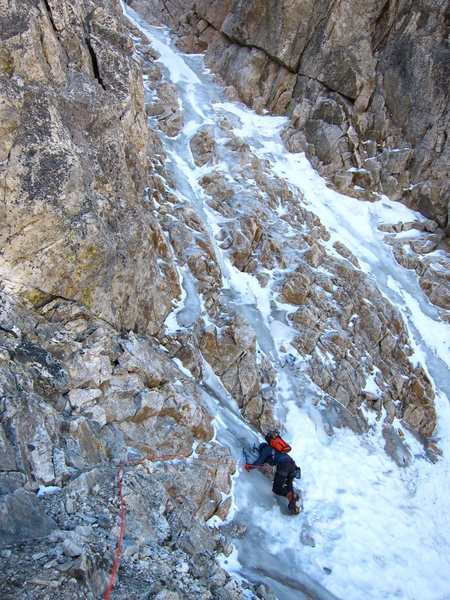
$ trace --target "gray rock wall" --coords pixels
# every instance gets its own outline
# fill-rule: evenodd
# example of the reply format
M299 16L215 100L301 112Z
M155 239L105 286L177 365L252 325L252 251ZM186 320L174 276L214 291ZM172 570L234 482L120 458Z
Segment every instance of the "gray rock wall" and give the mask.
M58 299L46 305L41 316L5 293L0 293L0 549L2 553L0 581L5 598L14 597L16 586L27 585L40 599L51 589L53 598L67 598L75 589L86 598L103 596L112 566L120 522L117 481L119 463L128 459L128 447L136 451L124 468L123 486L126 520L126 540L122 548L120 586L126 584L121 593L132 598L141 589L152 590L147 577L166 582L160 589L183 591L189 596L195 590L207 599L217 584L218 568L214 561L216 552L230 552L222 534L204 523L215 514L224 519L230 507L231 475L236 471L230 451L211 441L213 429L198 386L182 374L153 339L131 333L122 334L76 303ZM38 498L35 492L52 485L62 488L54 496ZM220 581L224 585L233 581L220 569ZM198 461L179 460L190 456L195 446ZM184 564L181 577L176 576L180 562Z

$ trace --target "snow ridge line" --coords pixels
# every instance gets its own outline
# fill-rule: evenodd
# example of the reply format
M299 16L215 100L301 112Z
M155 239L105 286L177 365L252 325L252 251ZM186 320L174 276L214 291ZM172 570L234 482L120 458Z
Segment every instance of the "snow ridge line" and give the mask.
M123 472L126 466L132 466L144 463L149 461L156 463L161 461L184 460L193 460L206 463L241 467L245 467L246 463L229 461L224 461L199 457L173 454L167 454L158 456L151 456L141 459L123 461L119 465L117 475L117 480L120 504L120 514L121 520L118 540L117 544L115 557L109 581L104 596L104 600L109 600L115 581L119 567L123 538L125 527L125 510L123 498L122 477ZM253 468L265 469L272 468L265 465L257 465Z

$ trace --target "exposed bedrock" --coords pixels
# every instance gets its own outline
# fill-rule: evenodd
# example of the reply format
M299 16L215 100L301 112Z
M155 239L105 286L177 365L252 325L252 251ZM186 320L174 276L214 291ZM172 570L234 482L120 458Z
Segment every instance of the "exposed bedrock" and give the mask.
M179 291L170 260L170 253L159 226L150 212L144 198L148 167L147 146L149 140L144 109L144 93L140 66L133 56L133 46L120 21L120 5L114 1L87 2L26 0L3 5L0 106L1 117L0 182L3 201L0 206L0 265L5 288L40 306L56 297L77 300L120 328L156 333Z

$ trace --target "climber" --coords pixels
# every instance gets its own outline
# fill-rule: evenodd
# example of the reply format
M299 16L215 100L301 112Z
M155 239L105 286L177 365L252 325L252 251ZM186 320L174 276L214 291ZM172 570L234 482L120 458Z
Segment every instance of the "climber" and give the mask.
M265 463L276 467L273 485L273 492L278 495L287 497L288 503L288 508L291 514L295 515L300 512L297 502L300 496L293 490L293 482L294 478L300 478L301 471L292 458L287 452L292 448L282 440L277 432L270 432L265 436L266 442L260 444L258 448L258 458L252 463L246 462L245 467L247 472L254 468L260 467ZM281 445L277 446L277 440L281 440L284 447ZM278 447L275 450L274 446Z

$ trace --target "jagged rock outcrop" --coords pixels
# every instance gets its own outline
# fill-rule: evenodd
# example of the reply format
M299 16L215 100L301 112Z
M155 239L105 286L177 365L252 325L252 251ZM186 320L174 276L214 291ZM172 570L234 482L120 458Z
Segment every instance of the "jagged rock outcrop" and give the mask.
M442 309L441 314L443 320L449 321L450 297L450 276L449 261L450 247L448 239L438 228L434 221L427 222L403 222L383 225L380 229L386 232L385 242L392 245L394 254L399 264L416 272L419 277L420 286L424 292L430 298L431 302Z
M181 44L185 50L206 50L209 65L229 84L235 87L240 98L257 110L267 109L278 114L289 114L292 123L284 135L287 147L295 151L306 151L316 166L343 191L360 196L364 194L361 188L384 193L419 210L445 228L448 224L449 110L448 106L449 50L446 40L449 15L447 3L439 1L425 2L372 0L368 2L349 0L334 3L293 0L281 3L256 0L249 2L191 2L181 8L161 1L150 3L134 0L131 4L165 22L181 36Z
M402 317L360 268L358 261L342 243L335 242L331 251L327 247L330 236L317 217L303 206L301 196L273 174L268 163L257 159L245 144L240 144L224 120L221 128L203 127L192 145L196 148L194 159L202 168L201 184L205 193L205 202L224 219L215 237L221 249L241 272L253 274L285 313L284 318L299 332L291 343L306 360L304 368L329 400L333 399L364 422L364 410L375 411L388 426L397 418L425 436L431 435L436 425L433 388L424 370L409 360L412 352ZM270 424L270 404L276 385L265 378L256 356L251 328L243 317L217 318L221 305L217 304L209 313L215 316L217 325L205 327L199 321L189 343L198 349L242 408L244 416L261 428ZM234 166L232 174L220 172L226 156ZM188 353L185 365L192 365L192 353ZM289 244L279 244L282 239L289 239ZM209 165L209 172L204 175L205 165Z
M237 600L242 597L242 587L214 562L216 552L230 553L230 546L219 529L201 526L205 512L198 503L198 493L208 492L212 478L212 470L198 467L187 471L165 465L155 467L150 463L144 462L126 470L122 478L126 519L126 535L122 549L120 570L113 594L136 599L144 594L159 598L196 597L207 599L212 597L216 589L225 587L234 592L224 596L229 600ZM41 537L23 540L19 552L13 552L10 544L2 549L2 593L5 598L25 598L30 592L37 598L53 597L60 600L74 597L93 598L103 596L108 580L120 523L120 510L114 499L117 468L105 466L92 472L90 480L76 480L57 493L39 498L27 492L20 492L6 498L14 498L25 495L32 497L41 510L41 514L30 511L27 517L36 516L35 528L40 527ZM189 491L189 504L184 503L187 474L199 478L195 489ZM47 522L41 517L46 514L53 526L44 539L42 535ZM217 458L226 458L218 452Z
M40 315L1 293L0 364L1 401L0 445L0 536L3 555L0 576L5 597L13 597L14 581L24 581L36 591L54 589L56 598L64 598L81 584L87 599L103 593L111 567L118 532L119 508L116 502L116 478L119 461L127 459L127 448L133 448L136 454L126 470L123 485L127 519L127 542L122 558L126 582L141 571L141 578L127 589L130 594L143 583L142 568L158 574L160 569L150 557L166 556L171 550L177 550L167 564L184 561L183 581L173 580L163 588L176 591L198 588L208 599L218 573L214 558L217 551L229 551L219 531L204 527L205 521L215 514L225 516L230 506L231 474L235 471L229 451L209 441L212 436L211 417L203 404L198 388L178 370L156 342L147 337L120 333L78 304L59 300L45 306ZM54 496L36 498L36 491L51 486L62 488ZM180 462L180 458L190 456L195 445L197 461ZM18 559L15 551L20 541L22 558ZM229 583L230 577L222 571L221 580ZM160 456L164 459L153 464L146 456L153 460ZM178 458L176 466L169 462Z
M273 416L270 400L271 396L263 398L263 385L269 386L274 383L274 379L270 379L270 368L268 375L264 370L264 362L261 356L256 352L256 335L250 324L246 321L242 315L236 314L219 328L211 326L199 332L199 346L203 356L211 366L222 382L224 386L241 408L242 413L247 420L256 426L262 431L268 431L276 426Z
M2 360L1 367L2 389L2 438L4 442L3 470L22 473L17 483L34 490L40 485L61 485L76 474L110 458L126 458L126 443L150 456L156 453L189 454L195 440L209 440L213 434L209 418L194 384L183 378L168 357L148 338L121 334L79 306L58 300L45 307L44 318L29 312L2 294Z

